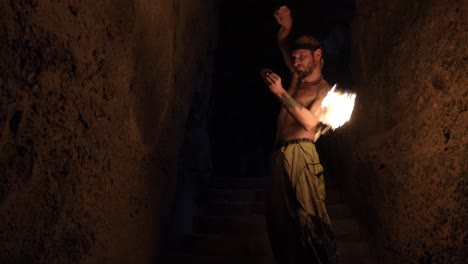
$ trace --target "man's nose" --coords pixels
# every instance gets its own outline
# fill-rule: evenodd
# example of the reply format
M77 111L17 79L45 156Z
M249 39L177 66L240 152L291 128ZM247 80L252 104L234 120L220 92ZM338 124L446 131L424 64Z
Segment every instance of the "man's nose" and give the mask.
M300 65L300 59L299 58L295 58L293 61L293 65L295 66L298 65L296 66Z

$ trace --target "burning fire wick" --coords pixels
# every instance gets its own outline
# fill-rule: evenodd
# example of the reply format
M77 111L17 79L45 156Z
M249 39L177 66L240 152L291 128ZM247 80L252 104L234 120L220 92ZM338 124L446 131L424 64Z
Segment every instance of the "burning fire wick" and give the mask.
M332 88L327 94L322 103L321 107L324 111L324 114L321 116L320 121L321 122L328 125L333 129L335 129L345 124L350 118L353 111L356 95L355 93L339 92L335 91L336 83Z

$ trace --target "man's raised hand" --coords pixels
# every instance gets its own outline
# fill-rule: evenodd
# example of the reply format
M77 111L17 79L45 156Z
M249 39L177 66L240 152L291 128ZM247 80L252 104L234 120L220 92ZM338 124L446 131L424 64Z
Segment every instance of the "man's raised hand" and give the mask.
M283 40L287 37L290 32L292 25L292 21L291 10L286 6L282 6L274 12L274 16L277 22L281 27L279 31L278 32L278 40Z

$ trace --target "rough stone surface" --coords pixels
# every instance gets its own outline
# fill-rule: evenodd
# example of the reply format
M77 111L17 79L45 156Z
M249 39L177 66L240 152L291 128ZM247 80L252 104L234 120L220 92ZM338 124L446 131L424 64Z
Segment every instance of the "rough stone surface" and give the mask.
M343 165L343 175L349 201L360 214L376 247L376 251L382 258L382 263L464 263L468 258L468 174L467 170L468 136L467 64L468 52L467 14L468 6L466 1L415 1L393 0L380 1L358 0L356 4L357 13L353 23L353 66L357 96L356 107L349 125L338 132L337 152L343 151L337 161Z
M177 158L193 93L210 83L212 51L215 45L216 6L213 1L139 1L25 0L11 1L1 0L0 8L0 263L150 263L159 257L160 233L172 200Z

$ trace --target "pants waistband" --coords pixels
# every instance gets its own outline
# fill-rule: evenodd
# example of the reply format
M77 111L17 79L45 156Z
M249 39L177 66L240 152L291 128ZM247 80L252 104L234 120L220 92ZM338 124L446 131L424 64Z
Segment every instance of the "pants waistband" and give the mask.
M279 142L279 143L275 145L275 149L282 148L280 147L285 147L292 144L296 144L302 142L307 142L314 143L314 141L313 139L305 138L296 138L298 139L293 139L285 141Z

